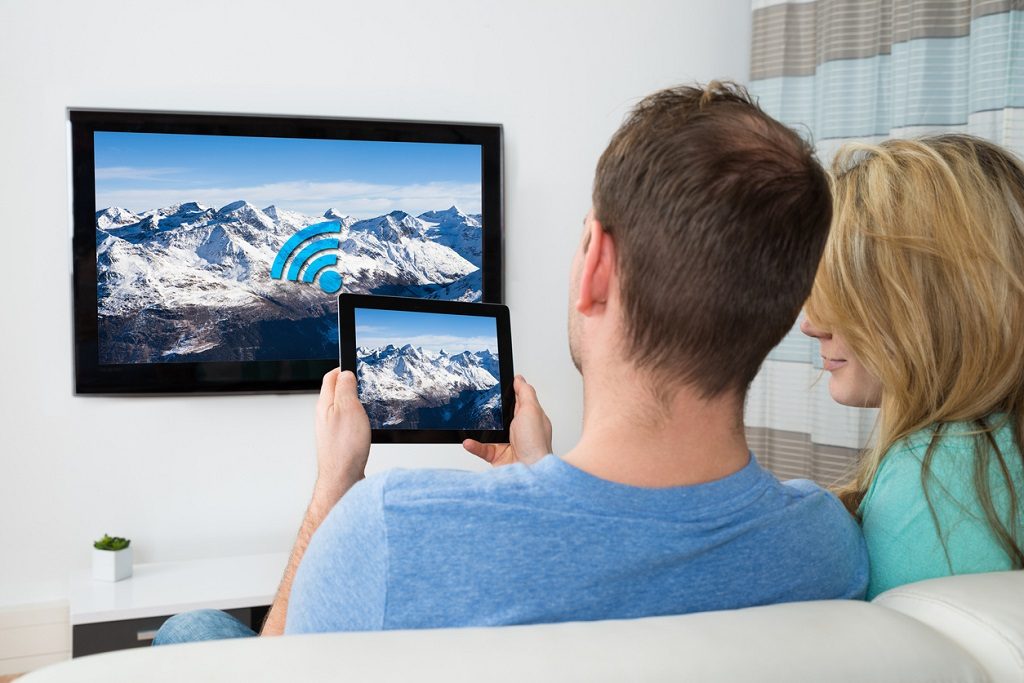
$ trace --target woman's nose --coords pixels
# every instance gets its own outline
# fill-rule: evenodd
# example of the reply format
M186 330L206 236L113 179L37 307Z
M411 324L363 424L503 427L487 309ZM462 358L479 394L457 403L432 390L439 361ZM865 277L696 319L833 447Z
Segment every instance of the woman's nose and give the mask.
M827 339L831 337L831 334L824 330L815 326L806 315L800 325L801 332L807 336L819 339Z

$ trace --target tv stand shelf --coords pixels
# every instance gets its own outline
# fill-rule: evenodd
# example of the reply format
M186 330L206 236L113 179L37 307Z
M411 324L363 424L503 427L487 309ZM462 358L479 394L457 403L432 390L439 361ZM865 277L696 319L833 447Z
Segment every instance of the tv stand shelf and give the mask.
M77 573L70 582L69 614L72 631L72 657L149 645L159 626L167 617L186 611L209 608L225 610L257 629L273 599L287 562L287 553L269 554L135 565L132 578L112 583L94 580L88 572Z

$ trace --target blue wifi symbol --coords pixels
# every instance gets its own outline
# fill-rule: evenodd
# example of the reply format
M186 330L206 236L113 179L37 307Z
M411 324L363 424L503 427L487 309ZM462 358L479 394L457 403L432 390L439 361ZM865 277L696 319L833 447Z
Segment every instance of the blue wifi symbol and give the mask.
M333 253L321 255L310 262L311 257L320 252L339 249L339 240L334 238L326 238L311 242L297 253L288 268L286 280L297 282L301 268L308 262L309 264L302 277L303 282L312 283L320 272L337 265L337 255ZM336 221L328 221L308 226L296 233L283 244L273 263L271 274L272 279L281 279L287 261L300 244L312 238L323 234L340 233L340 224ZM342 277L337 271L329 270L319 276L319 285L325 293L333 294L339 291L342 285Z

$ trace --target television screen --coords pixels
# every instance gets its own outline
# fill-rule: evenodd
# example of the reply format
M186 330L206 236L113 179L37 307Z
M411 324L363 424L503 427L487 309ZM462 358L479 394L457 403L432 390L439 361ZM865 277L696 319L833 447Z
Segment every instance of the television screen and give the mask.
M336 297L338 292L466 301L500 301L500 127L478 125L71 111L73 170L77 389L80 393L312 389L326 370L337 364L338 335Z

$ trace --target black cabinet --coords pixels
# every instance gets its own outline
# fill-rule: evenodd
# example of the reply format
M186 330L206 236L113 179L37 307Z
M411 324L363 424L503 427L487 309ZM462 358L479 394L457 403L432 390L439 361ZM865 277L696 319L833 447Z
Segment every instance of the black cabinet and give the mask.
M159 628L171 615L74 625L72 631L72 657L76 657L124 649L149 646ZM258 632L269 609L269 605L255 607L223 610Z

